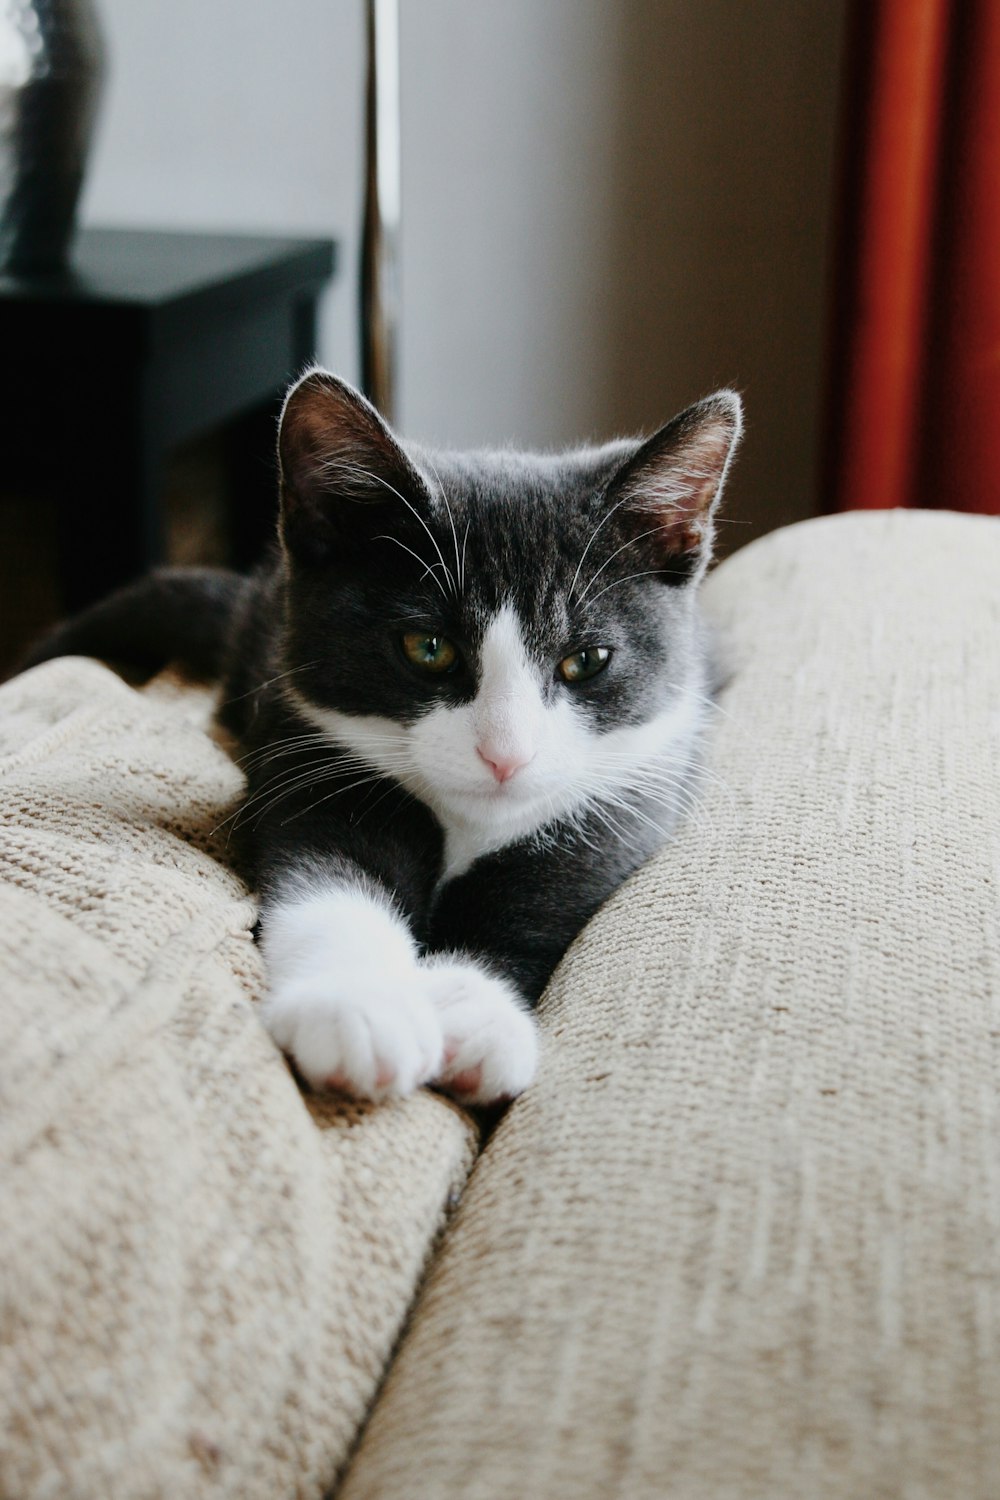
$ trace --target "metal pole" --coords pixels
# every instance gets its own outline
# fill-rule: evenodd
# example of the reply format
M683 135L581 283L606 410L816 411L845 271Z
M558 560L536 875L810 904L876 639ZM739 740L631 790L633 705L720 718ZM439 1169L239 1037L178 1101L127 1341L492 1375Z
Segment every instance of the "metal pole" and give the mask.
M400 211L399 0L366 0L368 62L366 100L365 182L364 220L361 257L361 355L363 387L368 397L390 423L396 418L396 353L399 298L397 260Z

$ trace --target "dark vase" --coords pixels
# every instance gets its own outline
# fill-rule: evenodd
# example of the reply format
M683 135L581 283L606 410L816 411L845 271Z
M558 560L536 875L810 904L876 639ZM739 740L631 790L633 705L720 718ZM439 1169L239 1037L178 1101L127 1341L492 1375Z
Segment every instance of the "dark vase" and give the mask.
M65 264L72 241L76 210L103 80L105 53L93 0L0 0L0 270L21 272L57 269Z

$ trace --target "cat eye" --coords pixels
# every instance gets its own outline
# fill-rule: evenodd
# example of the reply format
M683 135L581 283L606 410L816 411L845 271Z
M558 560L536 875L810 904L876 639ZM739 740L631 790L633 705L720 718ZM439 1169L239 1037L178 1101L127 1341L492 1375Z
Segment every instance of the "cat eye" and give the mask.
M565 657L558 665L558 670L564 681L571 684L579 683L592 678L602 671L607 665L611 655L610 649L599 646L582 649Z
M417 632L409 632L402 636L401 643L404 654L412 665L429 673L442 674L451 670L458 663L458 651L451 641L442 636Z

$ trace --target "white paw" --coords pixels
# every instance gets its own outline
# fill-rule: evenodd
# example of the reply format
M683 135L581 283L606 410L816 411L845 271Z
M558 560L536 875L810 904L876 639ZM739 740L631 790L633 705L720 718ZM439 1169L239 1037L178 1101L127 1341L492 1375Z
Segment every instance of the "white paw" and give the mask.
M405 1096L438 1075L443 1064L444 1049L442 1024L426 993L418 970L404 981L378 975L355 976L349 984L326 977L298 978L276 988L264 1003L261 1016L275 1042L293 1060L299 1072L314 1089L334 1089L371 1100Z
M464 959L444 957L430 960L423 966L431 998L444 1033L443 1065L433 1080L465 1102L483 1104L517 1096L534 1080L538 1057L538 1040L535 1024L512 985L487 973L475 963Z

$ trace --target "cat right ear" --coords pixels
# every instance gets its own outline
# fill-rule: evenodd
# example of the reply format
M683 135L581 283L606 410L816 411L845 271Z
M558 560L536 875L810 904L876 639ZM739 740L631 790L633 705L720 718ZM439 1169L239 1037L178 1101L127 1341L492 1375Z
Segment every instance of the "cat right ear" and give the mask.
M682 581L704 570L711 552L714 513L743 430L742 403L737 392L725 388L688 408L642 444L614 478L607 497L621 513L620 524L641 534L657 567L668 581Z
M352 386L326 371L314 368L290 389L281 412L278 438L281 496L281 536L288 550L306 561L321 562L336 544L345 543L358 528L359 510L386 504L420 485L420 480L392 432L372 404Z

